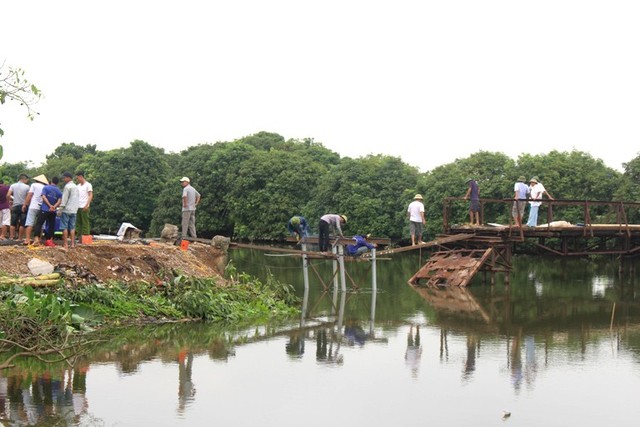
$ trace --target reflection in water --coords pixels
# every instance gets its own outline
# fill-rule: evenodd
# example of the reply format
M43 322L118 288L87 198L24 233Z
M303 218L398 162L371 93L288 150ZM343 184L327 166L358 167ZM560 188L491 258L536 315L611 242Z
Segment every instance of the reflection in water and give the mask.
M405 358L406 364L411 368L412 377L417 378L418 370L422 353L422 349L420 341L420 326L411 324L407 337L407 348L405 354ZM415 327L415 335L414 332L414 325Z
M185 408L189 403L193 401L196 391L195 387L192 380L192 376L193 354L187 350L181 350L178 355L179 378L178 397L178 413L184 413Z
M632 390L640 386L637 376L640 368L640 306L634 280L617 281L613 275L582 272L589 264L579 264L574 273L566 266L552 268L540 263L531 266L532 281L526 268L512 277L511 287L474 285L467 289L417 291L405 283L407 275L395 272L399 279L385 277L379 293L322 291L312 285L303 299L301 318L233 328L206 324L183 324L121 329L90 351L84 369L26 365L0 374L0 419L7 424L90 425L86 420L105 419L104 425L139 425L124 419L118 412L135 411L136 405L123 409L113 404L114 392L143 405L148 398L134 392L136 383L143 383L142 390L153 388L159 396L166 387L167 400L148 414L148 425L211 425L211 409L215 410L218 425L296 425L309 412L305 402L323 405L335 404L335 389L344 387L350 398L349 408L375 406L378 410L357 412L335 406L343 425L494 425L505 408L514 411L508 422L531 427L541 425L610 425L596 413L596 406L614 408L613 415L627 418L609 423L624 426L639 419L632 393L597 393L604 389ZM582 408L570 418L556 407L560 399L569 406ZM465 402L465 411L459 411L461 400L450 398L459 395ZM309 427L314 427L327 420L309 421ZM251 403L253 411L246 411L247 401ZM426 411L414 411L422 404Z

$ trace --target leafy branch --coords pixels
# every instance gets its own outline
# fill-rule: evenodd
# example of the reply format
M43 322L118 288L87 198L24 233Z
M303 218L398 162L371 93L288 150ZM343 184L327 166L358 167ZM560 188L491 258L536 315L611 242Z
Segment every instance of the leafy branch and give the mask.
M42 92L37 87L25 78L25 72L22 68L5 67L4 62L0 67L0 104L4 105L6 101L14 101L27 108L27 118L32 121L39 113L34 109L34 105L42 98ZM5 133L0 127L0 137Z

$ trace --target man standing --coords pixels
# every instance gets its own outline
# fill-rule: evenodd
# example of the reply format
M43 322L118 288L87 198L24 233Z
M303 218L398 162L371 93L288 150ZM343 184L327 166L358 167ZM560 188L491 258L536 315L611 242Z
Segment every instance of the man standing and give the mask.
M319 222L319 248L320 252L327 252L329 245L329 238L331 227L338 233L340 237L344 237L341 227L341 224L346 224L347 220L347 215L327 214L322 216Z
M65 250L68 249L68 242L67 240L70 233L71 244L71 248L75 248L75 231L77 215L77 212L79 208L79 192L77 187L73 181L73 175L69 172L65 172L63 175L63 180L65 184L60 205L60 225L63 231L63 246Z
M186 238L189 233L193 239L197 237L195 222L195 215L196 207L199 203L201 198L200 194L194 187L190 185L190 180L188 177L184 177L180 179L180 181L183 188L182 197L182 238Z
M85 179L84 172L78 171L76 173L77 187L79 195L79 206L76 219L76 232L80 240L83 235L90 235L90 223L89 219L90 211L90 205L93 199L93 193L92 184Z
M525 176L520 176L517 181L514 185L514 201L512 209L512 216L514 220L517 227L521 227L522 223L522 219L524 215L526 200L529 193L529 187L525 183Z
M55 231L55 226L57 209L61 201L62 193L57 185L59 181L58 177L53 177L49 185L44 186L42 190L41 197L42 201L41 205L41 209L34 228L34 245L39 245L42 226L46 223L45 246L55 246L53 239Z
M36 182L31 184L23 205L23 212L26 212L27 217L25 222L26 226L26 234L24 244L28 246L31 242L31 233L40 211L42 202L41 194L45 185L48 185L48 181L45 175L41 174L32 179Z
M422 240L423 225L426 224L423 201L422 203L423 198L421 194L416 194L413 201L409 205L407 211L408 218L410 222L410 230L412 245L421 244Z
M538 211L541 204L542 195L546 194L549 199L553 200L553 198L546 190L542 183L538 181L538 177L535 176L530 179L530 192L532 201L530 201L530 208L527 226L532 227L536 227L537 225Z
M470 200L470 206L469 211L470 221L471 225L480 226L480 218L479 214L480 208L479 188L477 182L473 179L468 179L465 183L469 186L465 195L465 199Z
M6 238L6 232L10 225L10 202L8 198L9 186L5 184L1 178L0 181L0 239L3 240Z
M9 237L12 239L23 239L26 233L26 227L25 223L26 219L26 213L23 208L29 189L28 181L30 177L25 174L20 174L18 177L18 181L10 186L7 197L12 202L11 211L10 233Z

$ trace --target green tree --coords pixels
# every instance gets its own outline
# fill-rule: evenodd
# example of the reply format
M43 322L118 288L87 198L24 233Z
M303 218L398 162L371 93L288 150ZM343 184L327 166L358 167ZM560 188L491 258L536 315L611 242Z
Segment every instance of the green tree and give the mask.
M348 216L348 221L344 231L348 234L359 234L366 233L398 239L402 236L405 227L406 207L404 200L410 200L416 190L419 173L417 169L402 162L399 158L382 155L370 155L359 159L343 158L336 166L332 168L320 182L308 210L313 214L312 225L324 214L329 213L344 214Z
M137 140L132 142L128 148L117 149L105 152L98 152L95 156L90 156L79 167L84 169L86 178L93 185L94 198L91 206L92 216L92 228L93 232L115 233L122 222L129 222L146 232L150 226L152 217L160 192L168 184L170 172L163 149L154 147L143 141Z
M0 67L0 105L4 104L8 101L12 101L16 102L27 109L27 118L32 121L38 113L34 110L34 106L40 99L42 95L41 91L33 84L28 81L25 77L25 72L21 68L5 67L3 63ZM3 153L2 146L0 146L0 160ZM0 128L0 137L4 134L3 128Z
M88 144L84 146L81 146L74 143L62 143L50 154L46 156L47 160L63 158L70 157L76 160L82 160L82 158L88 155L92 155L96 154L96 150L97 146L94 144Z

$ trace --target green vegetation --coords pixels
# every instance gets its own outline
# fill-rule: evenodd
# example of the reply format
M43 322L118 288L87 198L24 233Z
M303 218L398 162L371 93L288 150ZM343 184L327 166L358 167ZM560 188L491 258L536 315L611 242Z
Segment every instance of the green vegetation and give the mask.
M33 176L42 173L51 176L67 170L83 169L94 188L95 197L92 206L92 226L95 233L114 233L122 222L131 222L150 236L158 236L165 223L179 224L181 216L179 177L187 175L202 196L197 218L199 236L211 237L219 233L236 239L261 240L280 240L288 234L284 225L291 215L300 214L309 220L313 232L317 232L318 217L329 212L346 214L350 218L344 233L353 234L366 232L400 241L409 237L405 209L415 193L423 193L426 210L428 238L442 231L443 200L447 197L462 197L466 191L465 179L472 177L478 181L482 198L502 200L513 198L513 185L518 176L538 176L555 199L615 201L640 200L640 155L624 164L625 172L621 173L604 165L602 161L580 151L562 152L554 151L539 155L522 154L517 160L496 152L480 151L423 173L392 156L372 155L354 159L340 156L311 139L286 140L278 134L262 132L233 141L193 146L179 153L168 153L143 141L133 141L128 148L100 151L93 145L81 146L64 142L51 153L44 164L32 169L23 163L0 165L0 175L11 182L21 171ZM509 223L510 210L505 204L484 205L485 222ZM584 221L582 209L559 207L555 218L575 223ZM453 209L452 223L468 222L468 203L460 200ZM594 222L613 221L611 210L604 207L594 207L591 213ZM629 221L640 221L640 212L628 212Z
M104 284L92 284L69 288L62 283L56 286L35 290L29 286L16 285L0 294L0 352L17 347L22 350L21 355L67 357L67 352L76 348L88 339L82 331L91 331L98 326L143 322L173 321L186 319L236 323L245 321L262 322L277 318L285 318L300 312L295 306L298 302L292 287L269 277L264 283L245 274L236 274L232 266L228 283L217 283L215 279L202 279L178 275L170 282L155 285L144 282L125 284L115 282Z

